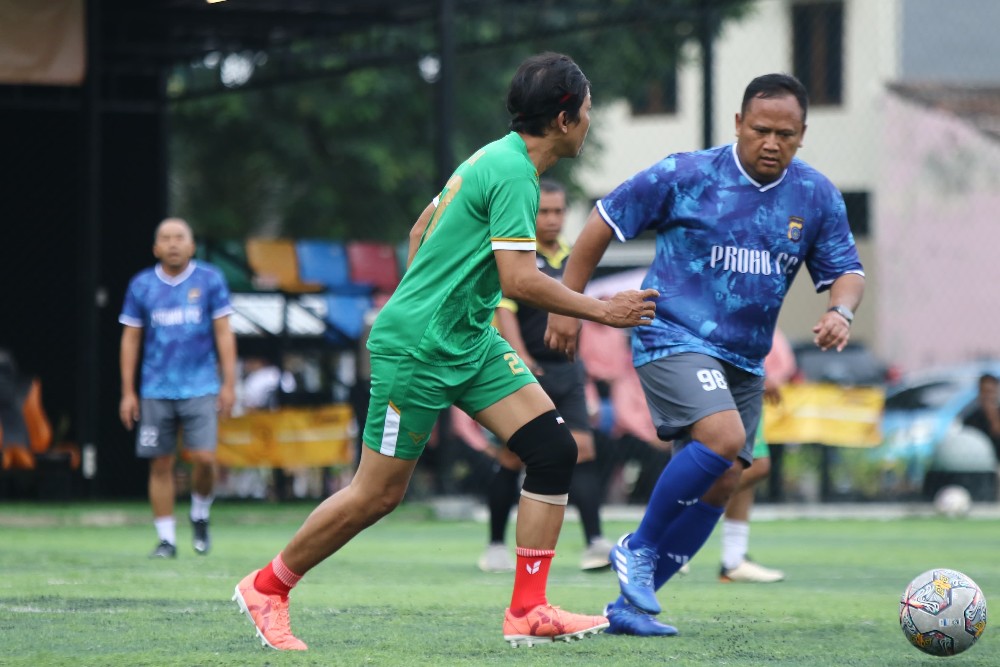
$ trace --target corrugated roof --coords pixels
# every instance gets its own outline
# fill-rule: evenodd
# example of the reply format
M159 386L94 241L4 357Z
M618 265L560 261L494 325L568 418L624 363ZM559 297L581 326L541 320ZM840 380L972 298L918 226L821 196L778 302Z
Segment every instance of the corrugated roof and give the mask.
M1000 139L1000 86L975 86L928 83L926 84L894 84L889 87L891 91L905 98L931 108L943 111L959 117L973 125L985 134Z

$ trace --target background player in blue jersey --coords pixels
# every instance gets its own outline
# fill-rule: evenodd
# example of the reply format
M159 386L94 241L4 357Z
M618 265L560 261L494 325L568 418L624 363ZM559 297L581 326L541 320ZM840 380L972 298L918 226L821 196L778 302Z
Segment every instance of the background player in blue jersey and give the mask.
M138 423L136 456L150 459L149 492L159 543L150 557L176 557L173 469L176 457L178 426L182 428L185 447L193 463L191 519L195 552L206 555L210 547L208 523L214 487L218 413L229 414L234 402L236 343L228 320L232 311L228 288L221 273L213 267L192 260L195 248L191 227L182 219L168 218L157 227L152 251L160 263L135 275L129 284L119 320L123 325L120 353L122 394L119 418L129 431ZM142 353L141 390L136 392L135 377L141 349Z
M700 549L712 531L745 467L750 466L764 388L763 359L769 351L780 308L796 273L805 264L817 291L829 291L828 307L813 329L815 343L823 350L842 350L849 340L853 312L863 299L864 274L848 224L842 196L827 178L795 156L806 130L807 95L800 81L785 74L769 74L754 79L746 88L740 113L736 114L736 143L697 152L673 154L630 178L597 204L575 246L563 276L566 286L581 292L613 236L622 242L650 229L656 232L656 254L642 285L659 291L654 323L632 332L633 358L660 438L675 439L676 454L659 478L639 527L611 549L612 566L618 574L622 596L608 607L609 633L670 636L678 631L653 617L662 610L654 592ZM579 321L552 315L546 337L548 345L574 354Z

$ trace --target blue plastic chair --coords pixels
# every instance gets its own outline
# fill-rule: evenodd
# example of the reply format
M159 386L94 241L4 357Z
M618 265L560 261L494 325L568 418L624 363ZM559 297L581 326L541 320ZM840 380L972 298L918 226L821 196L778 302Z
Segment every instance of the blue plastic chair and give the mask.
M296 241L296 252L298 260L300 277L303 281L320 283L329 289L338 290L351 285L346 250L344 244L336 241L317 239L304 239Z
M325 320L331 328L330 334L332 338L343 342L358 341L364 329L364 316L372 307L372 300L369 295L361 294L326 294L325 299L327 310Z

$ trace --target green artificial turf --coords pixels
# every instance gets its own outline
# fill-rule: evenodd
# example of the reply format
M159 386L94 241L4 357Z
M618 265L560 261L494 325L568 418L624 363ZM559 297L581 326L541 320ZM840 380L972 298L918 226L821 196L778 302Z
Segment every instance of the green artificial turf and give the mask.
M751 665L908 667L939 664L942 659L923 655L906 642L898 626L898 597L912 577L935 566L961 570L979 582L989 600L1000 588L1000 527L987 520L905 519L891 521L793 520L754 523L750 549L757 561L785 570L788 580L771 586L717 583L718 532L692 564L692 575L674 578L659 594L666 620L682 630L677 638L635 638L603 635L575 643L512 649L501 640L502 613L509 600L512 575L483 574L474 566L486 539L486 526L470 521L435 521L426 507L408 504L372 528L305 577L291 596L293 631L311 647L305 654L262 651L249 623L230 600L234 586L247 572L263 565L281 549L313 505L277 505L218 502L213 511L213 552L205 558L192 553L187 521L178 521L179 555L175 561L151 561L145 557L156 543L147 508L143 503L54 505L8 504L0 508L0 665L131 665L170 666L215 665L598 665ZM578 525L566 524L550 577L549 601L576 612L596 613L618 593L612 572L584 573L576 568L582 547ZM967 653L948 659L948 665L997 665L998 631L988 626L982 640ZM616 536L634 525L607 521L606 534Z

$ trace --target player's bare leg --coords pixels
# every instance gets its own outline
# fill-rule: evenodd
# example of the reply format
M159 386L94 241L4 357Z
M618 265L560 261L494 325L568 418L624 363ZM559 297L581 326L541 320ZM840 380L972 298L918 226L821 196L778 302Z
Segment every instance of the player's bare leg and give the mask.
M202 556L209 552L211 545L209 530L209 509L214 497L214 487L216 475L216 464L214 452L198 450L190 453L192 461L192 507L190 519L192 527L194 552Z
M160 539L159 543L150 555L150 558L176 558L176 546L174 508L174 474L175 456L169 455L149 459L148 495L154 519Z
M306 645L291 633L287 592L307 572L341 548L360 532L391 512L402 501L417 460L398 459L383 455L367 447L363 447L358 469L349 485L332 496L315 508L285 548L269 566L271 575L284 582L285 595L259 590L264 584L256 582L261 570L249 573L237 587L233 598L254 623L257 634L265 646L281 650L306 650Z
M385 456L367 447L363 447L359 467L350 484L316 507L293 537L282 553L287 567L301 576L338 550L364 529L372 525L395 509L402 500L417 462Z
M172 516L174 509L174 471L175 457L171 455L150 459L150 471L148 483L148 493L154 517L161 517Z
M516 525L516 545L520 547L551 550L555 548L562 525L565 512L565 506L545 503L522 496L518 504L518 513Z

